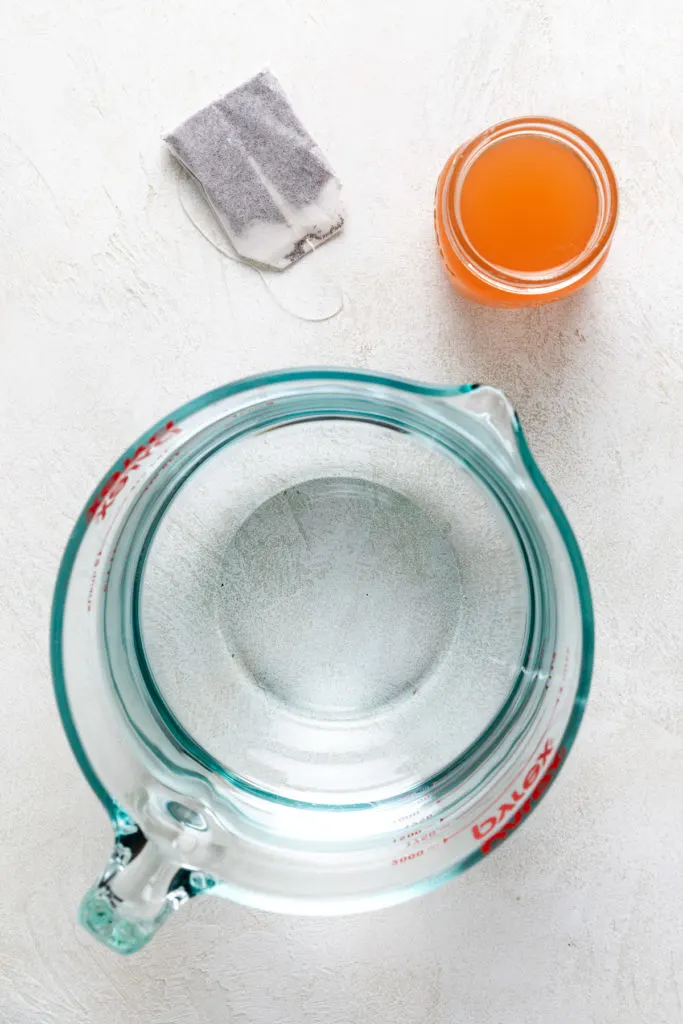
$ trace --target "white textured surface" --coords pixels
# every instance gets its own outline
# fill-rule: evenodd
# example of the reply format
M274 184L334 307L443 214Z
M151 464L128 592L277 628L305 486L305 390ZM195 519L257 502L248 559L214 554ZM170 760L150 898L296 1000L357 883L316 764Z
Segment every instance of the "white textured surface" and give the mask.
M327 0L122 0L10 1L3 13L0 45L0 686L2 690L0 1008L1 1024L309 1024L548 1024L674 1024L683 1018L683 669L681 658L683 499L682 211L681 178L683 27L678 0L424 0L419 5ZM577 530L592 575L598 626L597 662L591 704L575 750L549 800L502 850L459 881L415 903L372 915L332 921L275 918L208 899L183 910L138 957L125 961L96 946L74 923L78 897L104 864L110 840L108 824L70 754L55 711L47 665L47 625L52 583L67 534L92 485L132 438L172 407L220 382L269 367L338 362L446 382L481 379L504 387L520 411L532 446ZM621 184L622 214L613 254L587 294L538 312L503 313L470 307L452 293L438 266L431 228L431 193L440 164L457 143L492 121L524 112L546 112L572 120L596 136L611 157ZM330 324L302 324L278 310L252 272L225 262L193 232L178 207L170 160L159 142L160 134L268 62L345 182L349 215L346 233L318 254L344 283L348 309Z

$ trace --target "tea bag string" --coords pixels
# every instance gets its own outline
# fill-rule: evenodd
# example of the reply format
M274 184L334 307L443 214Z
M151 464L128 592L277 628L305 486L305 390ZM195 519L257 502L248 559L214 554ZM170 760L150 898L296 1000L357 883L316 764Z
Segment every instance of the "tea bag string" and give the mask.
M185 203L182 192L181 181L183 174L178 174L176 181L179 204L188 220L202 237L216 250L227 259L252 269L257 273L271 298L283 311L296 318L306 322L322 322L330 320L337 316L344 307L344 295L340 285L333 281L324 274L320 274L321 279L337 291L338 295L338 302L332 310L321 315L309 315L300 313L285 304L272 289L269 282L269 278L273 272L265 271L260 264L238 254L234 248L230 252L207 233L201 225L197 222ZM304 244L311 253L316 250L309 239L304 239Z

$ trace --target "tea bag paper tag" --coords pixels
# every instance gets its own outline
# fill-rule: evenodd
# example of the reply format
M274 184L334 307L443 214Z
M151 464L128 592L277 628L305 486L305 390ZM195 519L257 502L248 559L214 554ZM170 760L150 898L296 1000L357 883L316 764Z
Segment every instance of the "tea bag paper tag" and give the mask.
M344 307L344 294L340 285L328 277L320 268L318 255L311 261L300 260L285 273L268 269L243 258L235 252L212 213L202 189L190 175L181 171L178 180L178 197L181 208L197 232L215 249L231 262L238 263L257 273L274 302L286 312L304 321L319 322L331 319L339 314Z

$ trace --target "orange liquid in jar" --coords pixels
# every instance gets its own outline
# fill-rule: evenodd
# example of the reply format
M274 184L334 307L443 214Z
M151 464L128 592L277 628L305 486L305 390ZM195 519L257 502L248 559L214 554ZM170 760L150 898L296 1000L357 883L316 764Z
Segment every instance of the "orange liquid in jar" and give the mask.
M606 257L616 218L617 199L615 178L603 154L587 136L570 126L550 119L525 118L499 126L458 150L444 168L437 187L435 222L442 259L455 285L465 296L487 304L505 306L537 305L570 294L593 277Z
M563 264L579 256L585 249L595 229L598 216L598 197L593 176L582 160L565 144L541 137L519 136L506 139L485 150L473 164L463 182L460 205L463 228L472 245L486 261L510 269L524 272L543 271Z

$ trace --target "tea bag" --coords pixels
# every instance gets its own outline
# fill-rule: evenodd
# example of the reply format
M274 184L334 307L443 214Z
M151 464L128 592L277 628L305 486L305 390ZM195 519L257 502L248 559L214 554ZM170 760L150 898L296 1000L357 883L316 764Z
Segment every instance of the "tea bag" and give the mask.
M243 261L282 271L340 231L344 222L340 182L320 149L299 121L277 80L267 69L188 119L164 139L173 154L195 178L236 253Z

